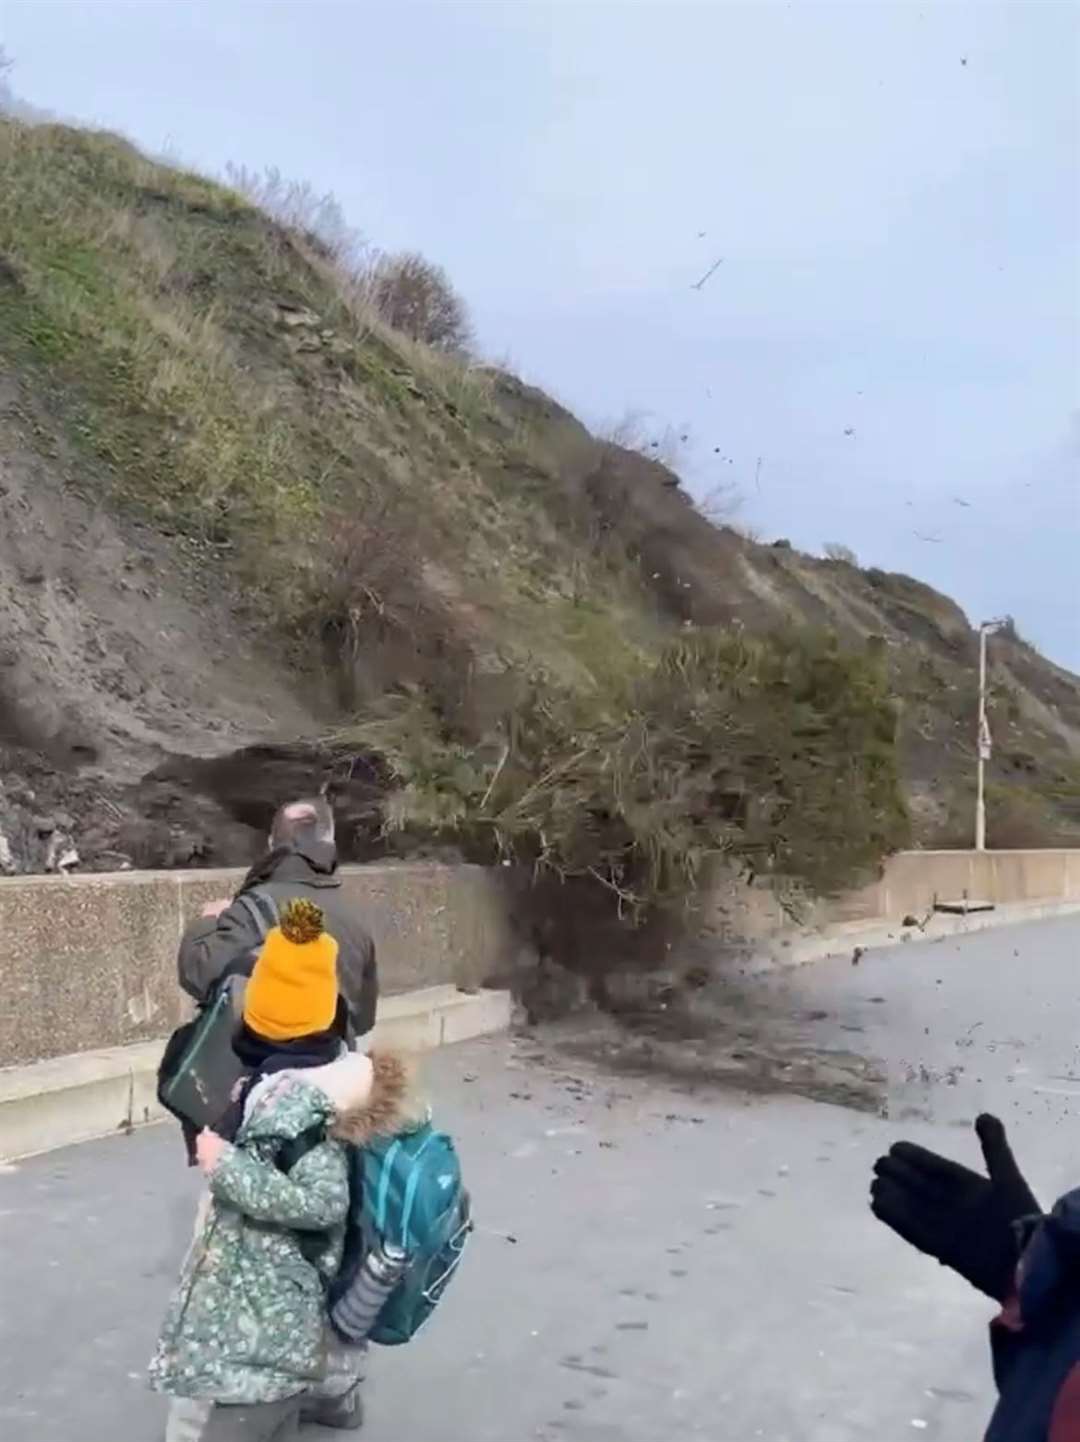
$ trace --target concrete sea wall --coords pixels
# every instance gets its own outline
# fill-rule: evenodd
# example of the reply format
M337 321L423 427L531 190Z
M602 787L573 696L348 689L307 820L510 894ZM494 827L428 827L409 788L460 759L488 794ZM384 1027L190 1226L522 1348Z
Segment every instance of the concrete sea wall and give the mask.
M176 951L184 927L210 899L231 894L241 882L242 871L202 871L34 877L0 879L0 967L4 996L0 1014L0 1066L11 1066L96 1049L120 1046L165 1036L183 1019L185 1003L176 983ZM377 865L344 869L343 884L375 938L384 995L447 984L473 988L505 966L512 945L499 877L476 866Z
M233 893L242 875L232 870L0 879L0 971L5 1000L0 1012L0 1068L153 1040L167 1034L185 1014L175 977L176 948L184 926L211 898ZM378 949L382 992L387 995L442 985L472 988L508 970L515 948L501 876L478 867L404 864L344 868L344 885L373 932ZM854 924L900 924L907 915L922 919L938 900L990 901L998 906L1080 904L1080 851L910 852L891 857L878 881L848 895L815 905L809 921L819 934ZM713 909L724 921L709 930L750 943L776 944L791 924L766 887L734 888L728 883Z

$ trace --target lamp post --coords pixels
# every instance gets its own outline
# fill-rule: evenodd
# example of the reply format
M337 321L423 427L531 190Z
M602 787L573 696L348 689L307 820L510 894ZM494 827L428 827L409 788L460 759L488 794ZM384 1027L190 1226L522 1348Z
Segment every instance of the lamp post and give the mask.
M990 759L992 743L986 713L987 641L989 635L999 629L1005 622L1000 619L982 622L979 627L979 668L977 742L977 787L975 821L975 850L980 853L986 849L985 762Z

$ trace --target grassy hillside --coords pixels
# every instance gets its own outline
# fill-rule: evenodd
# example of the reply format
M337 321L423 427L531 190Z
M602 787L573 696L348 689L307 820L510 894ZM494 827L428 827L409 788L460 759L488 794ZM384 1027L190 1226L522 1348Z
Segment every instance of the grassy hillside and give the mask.
M437 844L590 877L623 909L682 893L716 852L826 888L845 884L910 835L945 839L965 814L973 724L973 635L955 605L916 582L752 543L700 517L664 466L593 437L553 401L505 374L423 348L384 326L312 239L289 231L217 183L154 164L111 135L0 120L0 467L10 469L0 505L38 507L76 531L91 515L146 583L108 596L103 545L37 560L25 535L16 563L41 575L2 594L20 651L0 677L0 721L8 714L7 775L24 772L39 739L95 724L93 744L72 742L51 753L48 792L61 800L107 793L118 817L107 850L135 849L125 841L140 807L171 828L199 832L193 859L236 860L270 804L299 780L334 779L359 852ZM1080 830L1080 688L1016 640L1004 641L995 667L996 817L1045 841ZM89 636L125 633L112 670L93 657ZM69 658L67 667L41 665L61 623ZM43 729L51 689L77 717ZM139 618L176 644L140 645Z

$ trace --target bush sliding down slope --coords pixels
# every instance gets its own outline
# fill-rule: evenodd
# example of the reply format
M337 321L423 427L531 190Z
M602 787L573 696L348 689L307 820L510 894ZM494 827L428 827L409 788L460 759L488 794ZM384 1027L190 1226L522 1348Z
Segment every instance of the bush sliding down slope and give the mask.
M474 740L450 734L422 696L389 696L351 727L348 738L389 761L402 786L392 797L387 817L397 830L458 837L471 855L552 866L564 874L594 877L632 912L642 900L674 899L691 889L707 857L726 855L757 871L778 871L822 890L859 875L906 837L906 816L897 790L893 716L883 670L815 635L753 639L739 632L691 630L665 646L617 686L574 691L542 676L523 686L515 706L495 728Z
M101 850L122 850L136 811L169 829L203 827L193 859L238 862L270 805L295 784L298 754L313 785L329 778L341 793L348 848L363 856L439 843L481 859L509 858L596 881L624 913L684 894L712 854L829 890L852 882L910 834L901 770L921 833L950 824L952 802L963 808L970 760L971 632L954 606L916 583L749 542L699 516L664 466L594 438L554 402L504 374L422 346L389 329L312 238L294 233L219 184L150 162L115 136L0 120L0 457L32 456L37 492L111 516L136 548L165 547L140 606L194 594L245 675L246 694L230 697L226 664L213 672L223 715L195 716L183 745L161 720L176 668L129 677L130 707L54 770L60 797L107 794L117 823L96 832ZM1078 684L1012 640L1008 672L995 673L995 704L1030 763L1022 779L1032 814L1067 830L1075 821ZM154 786L184 759L269 744L267 767L290 742L289 763L245 811L217 766L192 766L165 802ZM0 668L0 710L32 717L43 696ZM0 734L0 781L24 769L35 729L24 724L17 736ZM7 596L24 648L35 646L30 603L14 585ZM86 556L82 593L90 596L95 556Z

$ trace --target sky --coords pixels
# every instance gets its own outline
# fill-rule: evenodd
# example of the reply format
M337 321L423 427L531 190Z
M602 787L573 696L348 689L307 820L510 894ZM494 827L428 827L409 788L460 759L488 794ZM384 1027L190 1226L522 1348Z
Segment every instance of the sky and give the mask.
M974 622L1006 614L1054 660L1080 669L1080 7L1064 0L740 3L711 0L472 0L128 0L0 0L0 43L14 60L13 86L28 100L219 174L228 163L269 166L336 194L353 224L381 249L418 249L445 266L471 307L481 351L548 389L595 428L614 429L634 416L643 440L686 435L677 467L696 496L740 497L735 522L765 540L783 536L810 552L842 542L865 564L914 574L956 597Z

